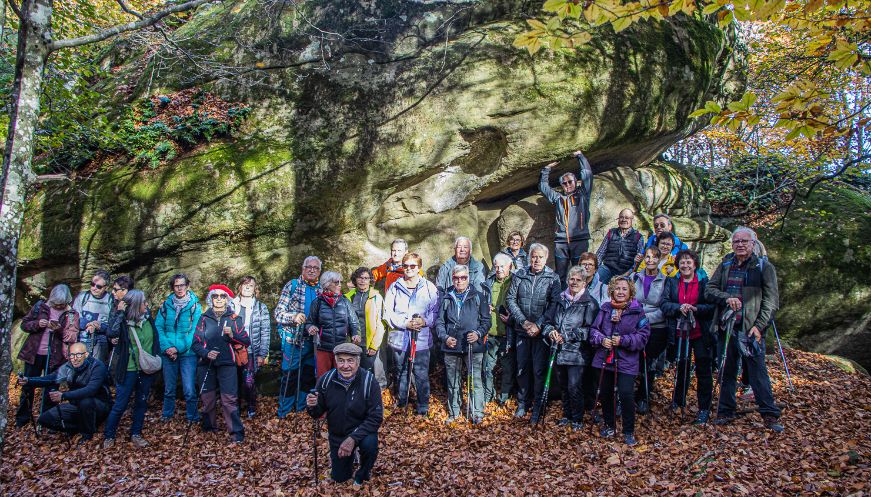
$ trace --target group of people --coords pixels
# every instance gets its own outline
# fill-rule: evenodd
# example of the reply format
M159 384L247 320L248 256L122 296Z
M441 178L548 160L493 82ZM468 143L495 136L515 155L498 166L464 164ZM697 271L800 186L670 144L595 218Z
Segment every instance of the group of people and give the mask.
M589 204L593 173L584 155L578 150L579 173L560 176L561 192L549 186L550 163L541 170L539 190L556 207L555 270L545 265L552 250L538 242L525 247L523 233L511 232L489 271L472 256L473 240L460 236L434 282L424 278L423 259L401 239L392 241L389 259L376 268L358 267L346 285L340 273L322 270L322 261L312 254L303 261L301 274L285 284L272 314L260 298L256 279L244 277L234 291L220 283L210 286L202 308L184 273L172 276L168 296L156 312L147 310L144 295L127 275L114 279L108 296L109 274L99 270L88 289L73 300L67 285L56 285L47 300L38 302L22 322L28 338L18 356L26 363L17 424L24 425L31 419L34 386L66 385L59 392L45 387L39 423L54 429L79 432L89 440L105 418L103 447L112 447L118 422L133 397L131 439L137 447L147 446L142 434L147 395L159 369L164 379L162 422L174 418L177 382L182 384L188 423L200 422L203 431L215 431L218 393L225 425L235 443L245 440L240 406L244 400L249 418L257 413L256 371L268 359L273 318L281 348L281 378L278 395L278 418L303 410L328 420L334 480L351 479L353 453L358 450L361 466L353 478L359 483L369 478L377 453L377 432L383 417L381 389L392 388L399 409L412 405L419 416L430 411L430 366L443 364L449 424L465 417L473 425L483 421L488 403L505 404L513 394L517 400L515 416L539 423L546 407L546 380L553 372L562 387L562 415L557 424L577 429L601 407L601 437L615 437L619 416L624 443L635 445L635 415L649 410L656 360L664 355L679 364L671 404L673 410L686 405L689 371L696 375L698 409L694 423L707 424L712 410L715 368L721 364L716 424L730 423L735 417L737 377L741 362L766 427L782 432L764 359L764 334L779 304L776 274L751 228L737 228L732 235L732 251L708 279L697 254L677 237L668 215L657 214L648 240L634 227L634 211L624 208L595 253L589 251ZM115 384L114 402L109 386Z

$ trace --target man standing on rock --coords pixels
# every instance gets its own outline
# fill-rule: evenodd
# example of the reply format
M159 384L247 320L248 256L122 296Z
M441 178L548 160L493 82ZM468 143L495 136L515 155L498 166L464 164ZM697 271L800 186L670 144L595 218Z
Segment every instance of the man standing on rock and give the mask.
M728 337L728 347L722 373L716 425L730 424L735 418L738 363L741 357L747 366L749 378L758 408L766 428L781 433L784 427L779 423L780 410L775 404L770 381L765 362L765 348L764 333L779 305L778 283L774 266L769 261L761 259L754 254L757 238L756 233L748 227L738 227L732 234L733 253L727 255L717 268L705 289L705 298L719 305L713 323L720 323L721 317L729 310L734 312L735 323L732 336Z
M554 254L556 271L565 289L568 268L579 263L580 254L588 251L590 236L588 227L590 214L589 206L593 174L589 163L582 152L580 150L573 152L579 163L579 177L569 171L560 177L560 183L563 188L562 195L549 186L549 173L559 162L553 162L541 169L539 187L541 192L556 208L555 252Z
M302 326L305 322L312 304L322 292L319 282L322 264L318 257L312 255L305 258L302 267L302 275L286 283L282 290L273 314L278 325L278 333L281 341L282 357L282 379L280 383L278 417L283 419L290 411L303 411L306 399L301 395L301 391L311 389L315 384L315 353L312 339L303 333Z

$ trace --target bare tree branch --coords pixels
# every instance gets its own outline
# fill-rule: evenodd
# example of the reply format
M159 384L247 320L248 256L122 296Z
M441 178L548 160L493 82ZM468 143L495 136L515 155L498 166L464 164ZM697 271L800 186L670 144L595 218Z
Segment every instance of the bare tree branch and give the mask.
M192 0L179 4L177 4L157 12L150 16L137 21L112 27L93 34L70 39L53 41L48 47L50 52L66 48L71 48L80 46L105 40L125 32L137 30L154 25L164 18L172 14L189 10L196 8L203 4L214 0Z
M116 0L116 1L123 11L140 19L144 18L141 14L133 10L128 6L126 4L123 0Z

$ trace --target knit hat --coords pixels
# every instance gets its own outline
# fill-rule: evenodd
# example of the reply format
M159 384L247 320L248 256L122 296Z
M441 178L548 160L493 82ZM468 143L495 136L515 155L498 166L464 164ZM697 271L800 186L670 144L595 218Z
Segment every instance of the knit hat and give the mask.
M358 356L362 355L362 349L355 344L349 342L345 342L338 345L334 347L333 351L334 355L344 354Z
M220 284L213 284L208 288L208 292L206 298L206 302L209 307L212 307L212 298L215 293L224 293L228 294L227 307L232 310L234 306L232 299L235 297L234 293L226 285Z

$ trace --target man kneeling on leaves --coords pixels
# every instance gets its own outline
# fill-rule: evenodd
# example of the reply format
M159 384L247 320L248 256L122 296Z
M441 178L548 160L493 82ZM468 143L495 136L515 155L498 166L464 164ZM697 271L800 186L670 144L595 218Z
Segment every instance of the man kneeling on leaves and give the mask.
M309 414L316 419L326 413L329 435L330 454L332 467L331 478L340 483L351 479L353 468L353 455L355 448L359 448L360 466L353 478L357 486L370 479L378 452L377 432L383 420L383 408L379 383L374 380L374 375L365 369L360 369L361 348L353 343L342 343L334 348L336 368L327 372L318 380L315 393L308 395L306 399Z
M50 375L39 377L19 377L18 381L20 385L48 388L59 386L60 390L51 391L49 395L52 401L58 404L42 413L38 420L39 424L49 429L67 432L72 434L81 433L80 444L92 438L98 425L106 419L111 405L111 394L109 388L107 367L100 361L90 357L85 344L78 341L69 347L69 360Z

